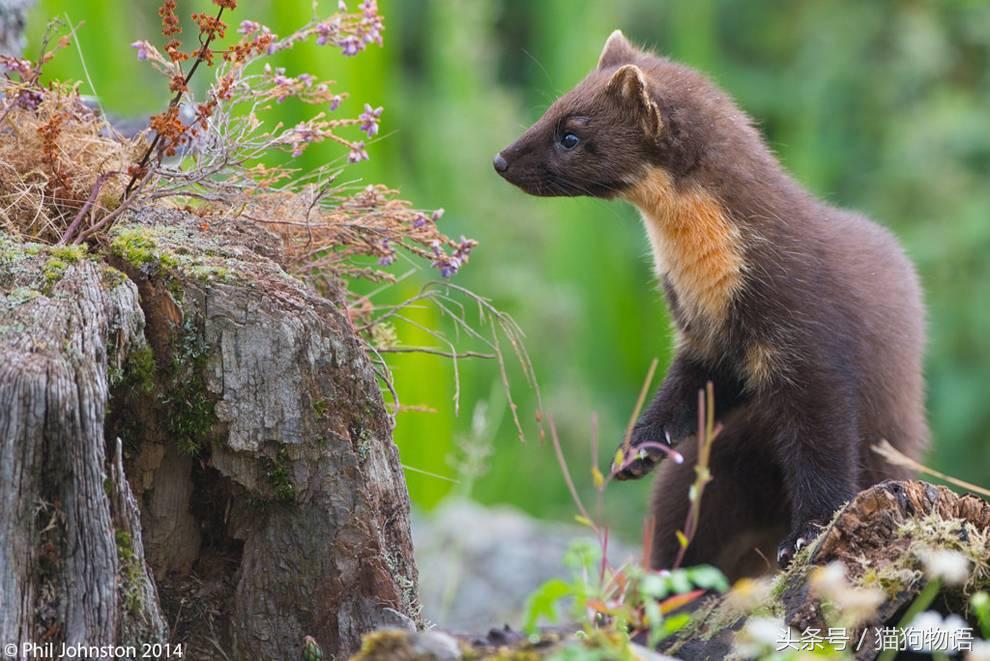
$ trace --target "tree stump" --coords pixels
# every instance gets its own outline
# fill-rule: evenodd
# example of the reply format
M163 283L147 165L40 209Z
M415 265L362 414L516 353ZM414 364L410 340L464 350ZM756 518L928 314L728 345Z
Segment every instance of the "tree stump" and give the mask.
M203 219L176 211L145 209L115 229L108 249L95 255L17 243L0 235L0 289L6 318L0 323L0 547L0 641L104 644L186 643L187 658L299 659L305 636L313 637L327 655L345 656L359 647L361 634L401 617L418 618L407 491L375 372L336 292L320 297L279 266L279 240L257 226Z

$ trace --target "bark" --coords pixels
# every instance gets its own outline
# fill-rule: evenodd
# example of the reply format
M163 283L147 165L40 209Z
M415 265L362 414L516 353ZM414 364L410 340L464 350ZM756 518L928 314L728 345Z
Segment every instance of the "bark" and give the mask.
M128 600L130 593L153 594L155 589L141 567L134 572L121 548L124 535L134 535L126 482L105 479L108 463L103 423L108 399L107 369L142 342L143 319L133 282L107 276L106 268L87 259L68 265L63 272L43 252L31 257L21 247L0 237L0 281L3 287L3 320L0 329L0 549L0 639L5 643L54 641L106 645L136 636L151 643L162 638L165 628L156 602Z
M409 532L408 499L389 420L374 371L335 291L322 297L285 273L278 263L278 240L258 227L205 221L182 213L146 209L119 227L105 253L73 263L47 293L36 294L55 255L47 248L32 256L8 241L15 262L0 259L0 281L13 317L0 334L0 431L0 546L7 555L0 569L0 634L3 640L38 641L47 633L52 640L106 644L126 641L187 643L186 658L299 659L306 636L338 658L356 650L362 634L400 616L417 620L416 575Z

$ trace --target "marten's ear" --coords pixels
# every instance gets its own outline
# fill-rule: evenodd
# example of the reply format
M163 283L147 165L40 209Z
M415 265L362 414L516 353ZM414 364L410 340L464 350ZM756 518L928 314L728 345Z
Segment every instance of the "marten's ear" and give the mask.
M646 79L642 71L637 65L628 64L619 68L612 76L607 85L607 92L625 107L637 113L642 122L644 130L649 137L657 137L660 133L663 124L659 109L650 94Z
M617 29L611 33L604 46L599 58L597 68L601 69L626 63L632 62L636 55L636 49L630 44L621 31Z

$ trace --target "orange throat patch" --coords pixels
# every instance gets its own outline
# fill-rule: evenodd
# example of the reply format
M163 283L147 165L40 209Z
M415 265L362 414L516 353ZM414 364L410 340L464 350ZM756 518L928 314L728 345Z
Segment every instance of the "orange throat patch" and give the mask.
M678 191L670 175L661 169L654 168L622 196L639 208L652 248L658 278L668 277L677 296L678 302L689 320L704 326L719 326L726 320L733 297L742 284L744 265L742 237L738 227L728 219L726 211L716 198L700 188Z

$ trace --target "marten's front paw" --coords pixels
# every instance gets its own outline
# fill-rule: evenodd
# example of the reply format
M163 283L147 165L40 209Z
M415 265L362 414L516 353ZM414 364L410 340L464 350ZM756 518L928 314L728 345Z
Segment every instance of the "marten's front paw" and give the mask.
M661 425L639 423L634 427L628 449L624 444L620 446L612 463L611 472L614 478L618 480L628 480L641 478L648 473L667 455L673 455L676 461L681 456L671 449L672 438L669 432Z
M784 541L779 545L777 553L777 562L781 569L785 569L791 562L796 554L803 548L809 545L815 540L825 527L821 522L813 521L800 526L794 531L786 537Z

